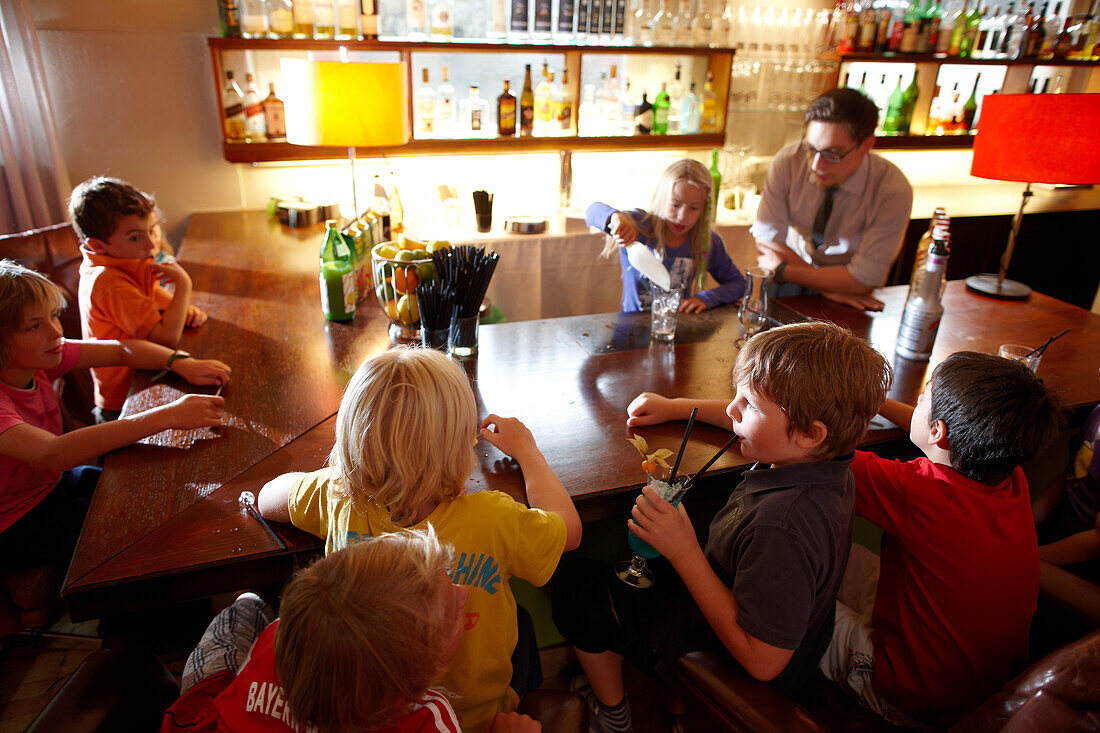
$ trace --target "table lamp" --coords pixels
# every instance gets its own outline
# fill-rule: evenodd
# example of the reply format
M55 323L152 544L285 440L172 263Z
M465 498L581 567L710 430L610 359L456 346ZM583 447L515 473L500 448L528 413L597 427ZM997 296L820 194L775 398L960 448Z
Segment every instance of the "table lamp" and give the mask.
M1032 194L1032 183L1092 185L1100 181L1100 94L1027 94L1005 95L995 94L984 97L978 130L974 142L971 175L983 178L1026 183L997 274L980 274L967 278L966 285L970 290L1000 299L1023 300L1030 296L1031 290L1027 285L1005 278L1019 232L1024 208Z
M282 58L281 62L288 143L299 145L347 147L351 174L354 215L359 216L354 173L356 147L381 148L406 144L408 136L404 66L397 63L324 62Z

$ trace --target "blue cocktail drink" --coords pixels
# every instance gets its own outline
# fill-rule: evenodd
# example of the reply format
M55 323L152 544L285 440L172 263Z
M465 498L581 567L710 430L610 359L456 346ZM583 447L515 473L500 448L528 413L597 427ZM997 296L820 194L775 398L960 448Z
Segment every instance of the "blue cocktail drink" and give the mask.
M672 485L649 475L647 481L647 486L664 499L674 506L679 504L685 492L682 487L686 480L686 476L680 475ZM628 529L628 544L635 555L646 559L650 559L660 556L659 552Z

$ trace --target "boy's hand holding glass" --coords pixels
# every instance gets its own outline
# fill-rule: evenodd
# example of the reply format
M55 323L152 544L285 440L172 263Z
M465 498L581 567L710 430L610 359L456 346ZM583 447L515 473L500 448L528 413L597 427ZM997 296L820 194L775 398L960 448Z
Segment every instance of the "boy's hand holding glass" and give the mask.
M681 302L679 310L686 313L696 313L701 312L707 309L707 305L700 299L696 297L689 297Z
M699 547L695 531L683 503L674 506L660 496L648 485L643 488L632 510L628 525L629 530L674 564Z
M225 385L230 381L231 369L227 364L215 359L201 359L187 358L174 361L171 369L192 385Z

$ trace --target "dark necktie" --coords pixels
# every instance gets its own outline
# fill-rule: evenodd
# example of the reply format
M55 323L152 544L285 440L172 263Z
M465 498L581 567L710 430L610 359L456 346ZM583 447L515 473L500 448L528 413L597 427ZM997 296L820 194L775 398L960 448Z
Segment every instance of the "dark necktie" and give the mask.
M832 211L834 196L837 190L837 186L830 186L825 189L825 197L815 217L812 233L812 242L815 249L820 249L824 244L826 227Z

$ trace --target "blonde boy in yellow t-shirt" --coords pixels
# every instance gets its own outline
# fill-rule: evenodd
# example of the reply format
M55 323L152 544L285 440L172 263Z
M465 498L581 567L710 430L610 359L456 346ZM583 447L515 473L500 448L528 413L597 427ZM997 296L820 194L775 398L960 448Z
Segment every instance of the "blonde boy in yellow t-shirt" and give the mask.
M524 475L529 509L500 491L465 492L465 482L477 462L473 450L479 432L476 403L464 371L446 356L433 350L398 348L373 357L359 368L345 391L337 419L336 440L327 468L309 474L293 473L280 476L263 487L257 503L265 517L287 522L326 539L326 554L377 535L432 524L441 539L455 547L454 583L466 585L470 591L464 614L465 636L442 685L458 697L453 701L465 731L486 731L496 713L512 711L519 699L511 687L511 656L517 641L516 604L507 580L514 575L540 587L550 579L563 552L579 546L582 525L569 495L540 452L529 430L518 420L489 414L480 424L480 435L519 463Z

